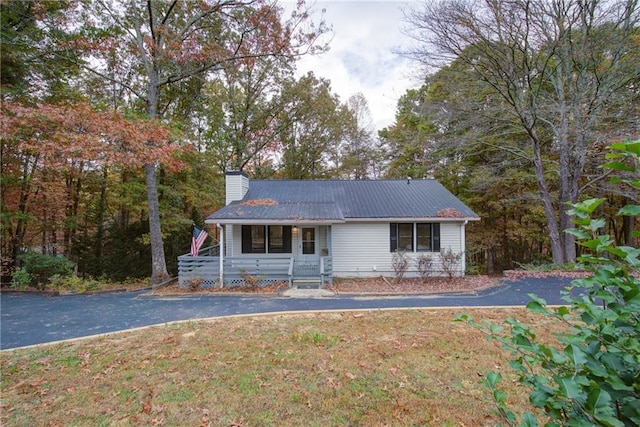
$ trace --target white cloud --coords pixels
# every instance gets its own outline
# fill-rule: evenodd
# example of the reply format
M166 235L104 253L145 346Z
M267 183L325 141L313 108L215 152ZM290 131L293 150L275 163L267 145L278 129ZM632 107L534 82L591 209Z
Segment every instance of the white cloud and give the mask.
M401 8L408 6L411 2L403 1L318 1L315 6L316 11L325 10L325 19L328 24L333 26L334 36L330 44L330 51L322 55L300 59L297 68L299 76L312 70L316 76L329 79L334 92L340 96L341 101L346 102L351 95L362 92L368 101L376 131L390 125L394 122L397 100L408 88L417 87L420 83L410 76L418 68L416 64L394 52L410 43L409 39L401 33L403 13Z

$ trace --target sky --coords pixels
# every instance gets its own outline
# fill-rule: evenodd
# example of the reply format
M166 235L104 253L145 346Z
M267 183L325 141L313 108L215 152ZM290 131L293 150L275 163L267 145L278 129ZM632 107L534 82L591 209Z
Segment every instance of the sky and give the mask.
M324 9L326 22L333 27L333 38L329 44L330 50L322 55L302 58L298 63L297 70L299 77L312 70L317 77L322 77L330 80L333 92L339 95L342 102L346 102L350 96L359 92L363 93L368 102L376 132L394 123L397 100L410 88L419 87L420 83L416 76L419 66L413 61L393 52L411 44L411 40L400 31L404 25L402 9L416 2L397 0L381 0L377 1L357 0L318 0L313 8L318 12Z

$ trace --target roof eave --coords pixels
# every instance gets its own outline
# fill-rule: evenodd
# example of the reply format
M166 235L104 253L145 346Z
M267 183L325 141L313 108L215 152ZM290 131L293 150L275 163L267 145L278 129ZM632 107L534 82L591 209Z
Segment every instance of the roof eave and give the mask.
M345 222L455 222L478 221L482 218L479 217L462 217L458 218L440 217L370 217L366 218L345 218Z
M304 224L327 225L341 223L345 223L344 219L337 220L329 219L292 219L288 218L282 219L267 219L251 218L239 219L207 218L205 221L206 224L227 224L231 225L235 224L244 225L261 225Z
M394 217L392 218L355 218L333 219L306 219L302 218L294 219L289 218L279 219L269 219L251 218L235 219L213 218L207 218L204 223L211 224L241 224L246 225L255 224L253 225L262 224L270 225L287 224L309 224L324 225L339 224L351 222L441 222L454 222L479 221L481 217L467 217L457 218L435 217Z

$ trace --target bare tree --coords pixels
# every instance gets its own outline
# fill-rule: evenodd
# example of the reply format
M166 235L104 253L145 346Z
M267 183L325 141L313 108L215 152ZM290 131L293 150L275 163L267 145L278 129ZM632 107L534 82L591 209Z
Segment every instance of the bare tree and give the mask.
M427 0L419 7L406 12L407 33L417 42L416 47L406 53L430 67L439 67L454 60L462 61L469 76L484 81L499 98L503 117L512 117L514 122L528 137L530 148L529 152L546 217L554 263L575 262L575 244L572 236L561 234L560 230L570 227L570 219L565 211L567 204L576 202L579 196L588 149L600 141L598 130L602 125L614 94L630 91L634 81L637 85L640 74L637 34L640 17L637 0L590 1L568 0L456 0ZM558 178L559 195L553 195L550 179ZM555 162L544 162L545 153Z

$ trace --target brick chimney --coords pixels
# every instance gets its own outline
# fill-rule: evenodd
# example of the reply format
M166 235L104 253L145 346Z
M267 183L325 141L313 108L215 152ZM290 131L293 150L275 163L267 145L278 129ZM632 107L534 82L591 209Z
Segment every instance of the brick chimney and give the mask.
M242 200L249 188L249 178L247 174L241 171L227 171L225 175L226 205L234 201Z

